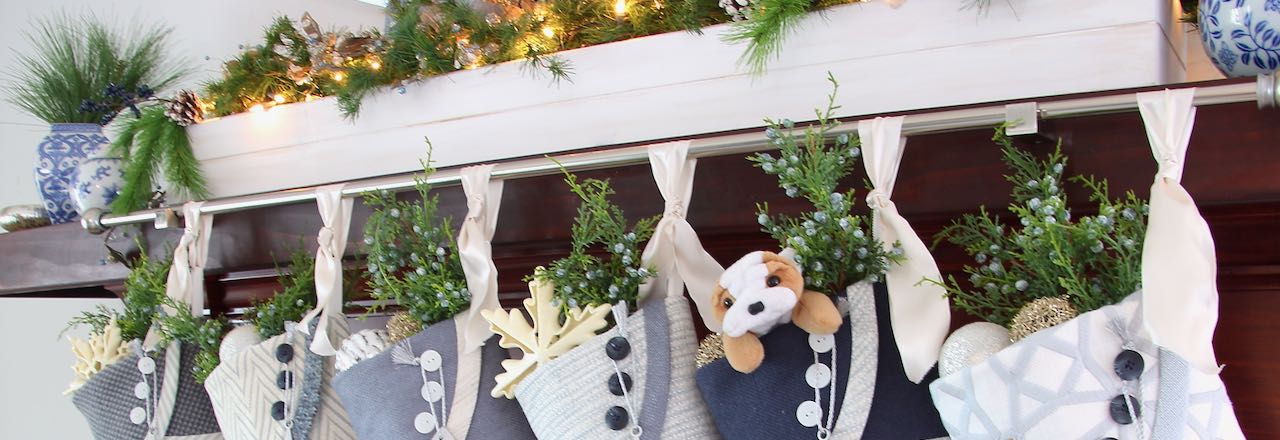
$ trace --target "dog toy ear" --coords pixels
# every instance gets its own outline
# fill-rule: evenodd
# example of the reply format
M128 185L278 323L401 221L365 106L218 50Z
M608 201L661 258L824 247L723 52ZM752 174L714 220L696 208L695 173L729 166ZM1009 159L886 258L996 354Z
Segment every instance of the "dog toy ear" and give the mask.
M748 332L741 336L735 337L724 335L722 337L725 355L731 367L742 373L753 373L761 364L764 357L764 348L758 336L752 333Z
M836 332L842 323L842 318L838 309L830 297L822 293L806 290L802 294L797 304L793 310L792 319L797 326L810 333L819 334L831 334Z

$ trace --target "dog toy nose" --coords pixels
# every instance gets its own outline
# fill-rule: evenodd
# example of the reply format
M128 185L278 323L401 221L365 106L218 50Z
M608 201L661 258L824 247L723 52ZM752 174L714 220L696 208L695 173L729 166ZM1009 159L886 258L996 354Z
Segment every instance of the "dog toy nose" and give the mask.
M765 307L763 302L758 301L748 306L748 312L752 315L756 315L764 311Z

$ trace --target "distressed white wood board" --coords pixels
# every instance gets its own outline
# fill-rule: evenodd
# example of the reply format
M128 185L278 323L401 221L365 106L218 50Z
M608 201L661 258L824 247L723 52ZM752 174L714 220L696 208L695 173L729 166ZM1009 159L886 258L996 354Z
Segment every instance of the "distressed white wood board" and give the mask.
M735 64L743 49L720 41L726 26L709 27L703 35L671 33L564 52L577 70L572 81L549 87L547 79L530 78L517 62L459 72L407 85L403 94L391 89L372 94L356 121L344 120L331 99L281 106L266 112L242 114L210 121L188 129L215 198L415 171L425 151L423 136L433 139L437 166L453 166L623 143L639 142L759 126L764 116L809 120L830 89L824 78L829 70L842 84L839 116L850 116L1169 83L1183 77L1182 57L1168 37L1171 22L1168 6L1160 1L1081 1L1027 0L1019 3L1018 18L997 7L986 19L958 11L950 4L911 2L897 11L878 3L842 6L807 18L765 76L751 77Z

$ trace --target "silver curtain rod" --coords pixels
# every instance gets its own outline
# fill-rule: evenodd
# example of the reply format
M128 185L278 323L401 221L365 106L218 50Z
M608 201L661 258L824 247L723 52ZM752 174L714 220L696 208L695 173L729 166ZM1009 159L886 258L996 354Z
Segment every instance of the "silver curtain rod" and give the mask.
M564 153L545 158L535 158L497 163L492 174L494 178L512 179L545 175L560 172L559 161L569 171L578 171L640 164L648 162L647 145L641 145L575 153ZM995 125L1006 121L1006 104L906 115L903 126L903 136L951 131ZM1022 102L1034 104L1040 119L1060 118L1136 110L1136 93L1128 92L1119 94L1040 102L1029 100ZM1280 97L1275 76L1258 77L1257 84L1241 83L1196 88L1194 104L1198 106L1257 101L1260 108L1280 106ZM202 206L201 213L215 214L315 201L315 186L211 201ZM709 157L759 151L768 144L762 130L750 133L695 138L690 141L689 157ZM166 208L136 212L125 215L109 215L97 209L91 209L82 216L81 224L89 232L99 234L107 228L121 225L154 222L159 229L176 226L177 209ZM399 191L414 188L416 175L410 174L350 181L342 194L349 197L376 191ZM460 165L436 171L427 181L434 186L446 186L460 183ZM836 134L856 131L855 124L846 124L834 130Z

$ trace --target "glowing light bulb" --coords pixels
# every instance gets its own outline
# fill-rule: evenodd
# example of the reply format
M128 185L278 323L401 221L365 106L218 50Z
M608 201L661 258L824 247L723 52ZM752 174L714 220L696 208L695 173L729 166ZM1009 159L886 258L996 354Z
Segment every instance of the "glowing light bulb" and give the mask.
M254 113L261 113L265 111L265 108L263 104L259 103L260 104L256 104L249 108L249 112Z
M554 29L549 26L543 26L541 30L544 35L548 38L552 38L555 34Z
M614 12L616 16L620 18L625 15L627 6L626 0L617 0L614 4Z
M370 68L373 70L380 70L381 66L380 62L376 61L371 61L370 64Z
M304 100L304 101L309 102L314 100L315 98L315 96L308 93L308 94L305 95Z
M345 79L345 76L343 72L336 72L332 74L332 78L334 81L341 82Z
M286 97L282 94L275 94L273 97L273 101L277 104L281 104L285 103L286 99Z

